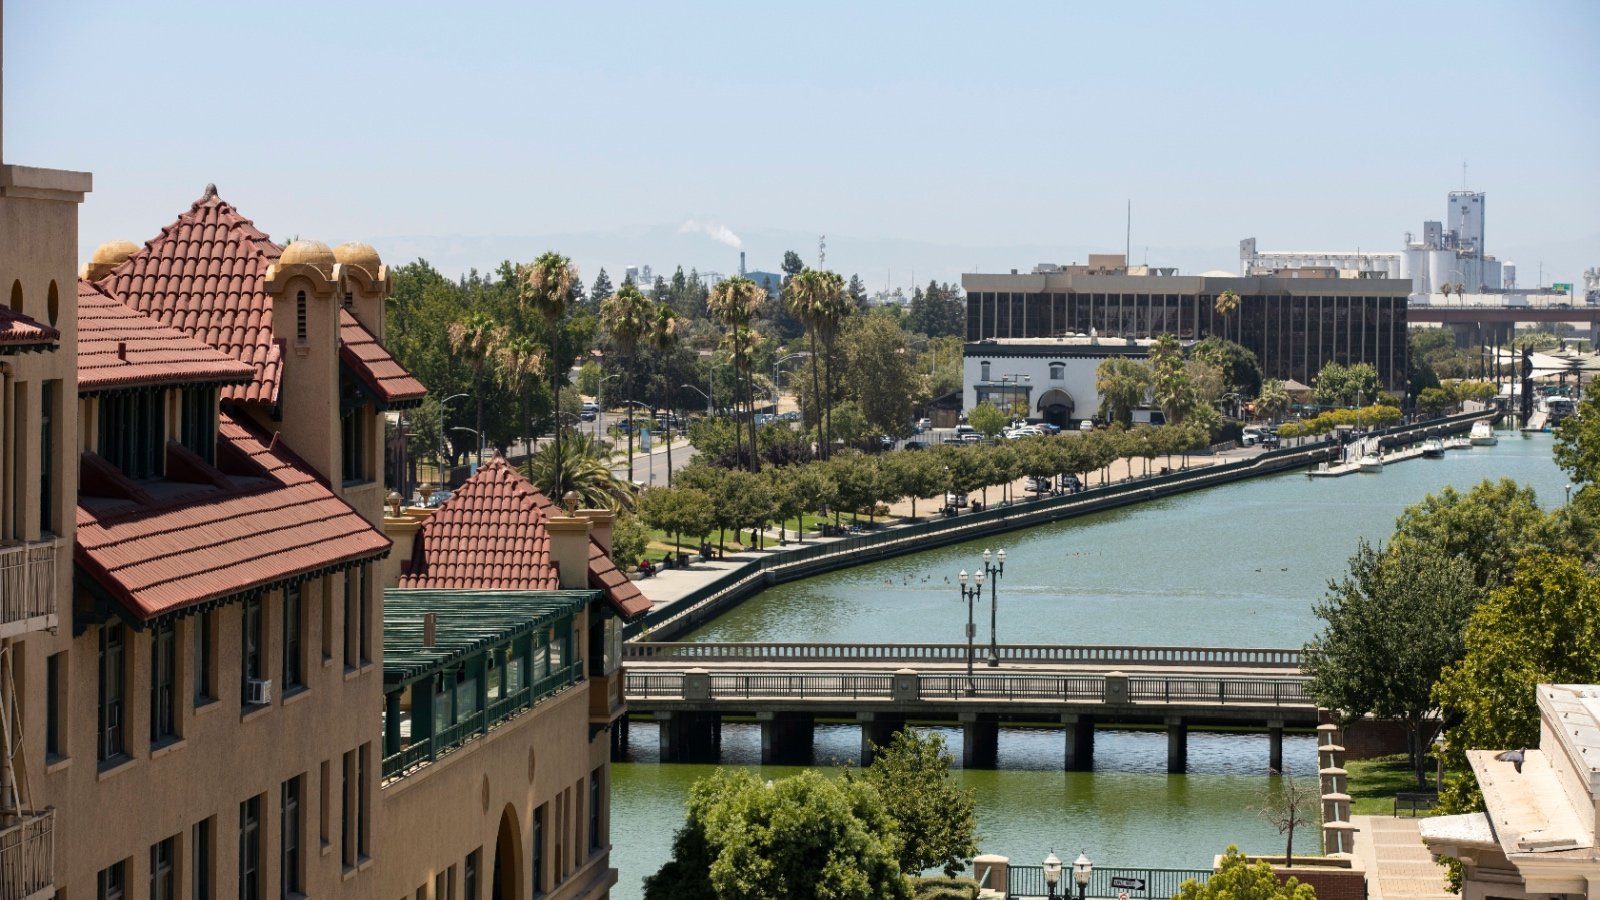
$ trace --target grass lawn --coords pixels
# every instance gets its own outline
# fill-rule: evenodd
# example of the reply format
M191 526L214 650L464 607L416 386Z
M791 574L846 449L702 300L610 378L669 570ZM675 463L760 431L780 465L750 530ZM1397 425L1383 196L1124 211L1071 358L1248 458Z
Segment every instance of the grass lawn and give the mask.
M1404 792L1433 791L1433 780L1430 776L1427 788L1418 788L1414 774L1411 770L1408 755L1400 754L1361 760L1347 760L1344 765L1348 773L1349 790L1353 815L1394 815L1394 795Z

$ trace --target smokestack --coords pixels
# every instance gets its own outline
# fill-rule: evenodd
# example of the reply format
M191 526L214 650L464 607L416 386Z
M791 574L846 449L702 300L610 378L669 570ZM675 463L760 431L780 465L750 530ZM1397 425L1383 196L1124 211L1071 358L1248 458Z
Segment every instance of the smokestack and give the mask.
M745 251L740 250L739 274L742 278L746 273L746 266Z

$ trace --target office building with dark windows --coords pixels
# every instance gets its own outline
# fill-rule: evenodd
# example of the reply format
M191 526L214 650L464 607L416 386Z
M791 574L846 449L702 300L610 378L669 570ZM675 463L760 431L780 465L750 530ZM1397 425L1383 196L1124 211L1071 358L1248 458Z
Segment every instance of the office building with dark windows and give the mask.
M1098 347L1129 347L1169 332L1187 344L1213 335L1233 340L1255 353L1266 377L1312 383L1325 363L1371 363L1388 391L1403 393L1407 379L1407 300L1411 281L1354 273L1358 277L1341 277L1340 270L1300 268L1252 278L1217 272L1193 276L1178 275L1174 269L1126 265L1122 255L1091 255L1087 265L1040 265L1028 274L969 274L962 277L967 300L968 399L975 403L977 394L1017 389L979 379L987 359L992 380L1000 368L1031 385L1030 417L1046 418L1042 385L1024 359L1032 359L1045 370L1070 346L1076 354L1094 356ZM1074 414L1086 418L1099 404L1075 397ZM1235 309L1219 308L1217 299L1231 289L1240 299Z

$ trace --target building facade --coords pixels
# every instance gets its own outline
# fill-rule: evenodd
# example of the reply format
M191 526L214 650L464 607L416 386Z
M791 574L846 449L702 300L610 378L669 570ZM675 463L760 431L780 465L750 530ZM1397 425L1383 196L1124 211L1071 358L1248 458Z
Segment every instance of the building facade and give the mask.
M1062 267L1032 274L971 274L962 276L967 298L966 358L981 360L993 344L1045 357L1062 340L1144 341L1168 332L1185 342L1216 336L1233 340L1255 353L1267 377L1311 383L1324 364L1372 363L1386 389L1403 393L1407 382L1407 281L1373 277L1342 277L1335 270L1309 269L1258 277L1156 275L1147 267L1126 267L1120 255L1094 259L1089 266ZM1228 290L1240 296L1237 310L1219 311L1216 299Z

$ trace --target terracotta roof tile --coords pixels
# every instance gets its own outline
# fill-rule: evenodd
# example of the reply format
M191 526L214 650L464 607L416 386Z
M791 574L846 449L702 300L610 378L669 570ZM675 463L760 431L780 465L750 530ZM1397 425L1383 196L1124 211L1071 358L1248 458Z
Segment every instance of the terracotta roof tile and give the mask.
M162 485L163 494L150 502L79 494L74 554L78 565L140 621L208 601L222 599L304 575L384 556L391 545L388 539L318 479L313 470L282 446L248 429L225 414L220 417L218 456L241 461L220 477L228 489L211 484Z
M401 407L414 405L422 400L426 393L425 387L396 361L369 330L349 310L340 308L341 358L369 388L375 391L384 404L391 407Z
M79 391L141 385L215 382L240 384L251 381L254 369L175 329L161 324L110 297L94 284L78 281L77 363Z
M544 525L555 508L551 501L498 454L456 490L453 496L424 522L415 542L409 571L400 579L400 589L554 590L559 588L558 571L549 554L549 532ZM596 542L590 541L588 585L601 592L622 618L632 618L649 610L651 603L614 564Z
M36 349L57 343L60 338L59 330L0 305L0 352L16 349Z

